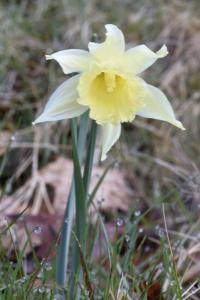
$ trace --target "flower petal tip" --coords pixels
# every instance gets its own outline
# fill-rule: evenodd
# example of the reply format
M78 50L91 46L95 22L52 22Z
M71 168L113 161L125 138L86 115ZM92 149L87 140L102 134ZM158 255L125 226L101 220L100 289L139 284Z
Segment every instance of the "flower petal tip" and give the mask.
M105 27L107 32L112 28L116 28L118 26L108 23L110 24L106 24Z
M176 120L174 123L174 125L182 130L186 130L186 129L180 121Z
M52 55L45 55L45 59L47 60L51 60L53 58Z
M36 120L32 122L32 126L34 126L38 124L39 122L37 120L36 118Z
M107 155L102 153L101 157L101 161L104 161L107 157Z
M37 124L42 122L42 118L40 117L43 115L40 115L37 119L36 117L36 121L35 119L32 123L33 126L37 125Z
M162 58L168 55L168 53L169 53L166 45L164 44L161 48L161 49L156 52L157 56L160 58Z

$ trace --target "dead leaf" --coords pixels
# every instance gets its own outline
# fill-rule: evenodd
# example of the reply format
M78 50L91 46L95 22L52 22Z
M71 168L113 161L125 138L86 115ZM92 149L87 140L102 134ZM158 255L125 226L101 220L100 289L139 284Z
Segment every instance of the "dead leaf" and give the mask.
M8 196L4 196L0 204L0 210L6 215L19 214L28 204L29 208L27 211L30 214L36 215L40 212L62 215L65 209L70 189L73 172L73 161L61 157L34 174L34 176L30 179L13 194ZM89 210L89 213L92 221L96 221L98 210L115 212L120 211L127 212L133 199L133 190L128 187L123 172L117 169L113 169L108 171L97 193ZM104 171L104 167L94 167L91 182L90 192L92 192L98 181Z

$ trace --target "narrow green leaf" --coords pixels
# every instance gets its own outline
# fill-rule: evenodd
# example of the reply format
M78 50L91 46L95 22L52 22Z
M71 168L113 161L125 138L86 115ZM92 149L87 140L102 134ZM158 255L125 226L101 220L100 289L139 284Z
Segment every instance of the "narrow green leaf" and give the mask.
M56 281L58 285L63 288L65 287L67 279L67 270L69 258L69 250L73 220L75 213L75 188L74 175L71 188L67 203L66 209L64 215L63 223L61 231L60 243L57 254L56 261ZM74 137L77 144L78 141L78 151L79 157L81 162L83 158L83 154L85 147L87 134L88 114L87 112L81 116L80 121L80 127L79 134L77 134L77 119L74 120ZM64 294L63 297L64 300Z

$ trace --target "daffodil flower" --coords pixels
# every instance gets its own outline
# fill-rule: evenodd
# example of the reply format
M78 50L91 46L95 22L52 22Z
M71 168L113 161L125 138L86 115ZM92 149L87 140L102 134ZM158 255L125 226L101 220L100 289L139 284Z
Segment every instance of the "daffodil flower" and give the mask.
M125 51L125 44L124 35L118 27L111 24L105 26L107 32L105 41L101 43L90 42L88 46L89 51L83 50L72 49L60 51L50 55L46 55L47 60L55 59L59 64L65 74L78 73L61 84L51 96L45 107L44 112L37 118L33 124L49 121L54 121L77 117L89 110L89 116L100 126L102 133L102 151L101 159L105 160L107 153L119 138L121 131L121 123L126 122L132 122L137 115L147 118L152 118L168 122L184 130L184 128L180 121L176 120L175 114L171 105L162 91L154 86L148 84L142 79L138 75L152 65L157 59L165 57L168 53L167 48L165 45L158 51L154 52L144 45L140 45Z

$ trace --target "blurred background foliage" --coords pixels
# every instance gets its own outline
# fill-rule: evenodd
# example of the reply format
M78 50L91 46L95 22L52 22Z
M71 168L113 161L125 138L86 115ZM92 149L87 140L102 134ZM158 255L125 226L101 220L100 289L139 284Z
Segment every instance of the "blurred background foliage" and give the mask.
M66 161L52 166L51 163L56 162L62 157L71 158L69 123L65 121L32 127L31 123L42 110L50 94L66 77L54 61L46 62L44 55L63 49L74 48L87 49L87 45L93 33L97 33L99 41L103 41L105 32L104 24L115 23L125 34L128 48L142 43L156 51L161 45L166 44L170 54L164 59L160 60L143 74L146 81L160 87L164 90L173 106L177 116L187 128L185 132L159 121L147 120L137 117L133 124L124 124L122 137L110 155L103 168L112 160L118 160L117 170L126 182L125 195L127 186L131 190L131 194L123 197L120 193L122 205L119 200L115 203L116 194L111 190L109 204L101 210L107 222L115 222L118 217L127 217L129 209L143 213L148 212L141 221L144 237L153 234L157 225L163 228L162 200L166 202L165 211L168 225L171 231L171 243L178 241L179 247L174 247L174 255L180 275L187 287L198 280L200 273L200 266L197 260L200 253L199 238L200 194L200 104L200 1L172 0L168 1L126 0L99 1L75 0L37 0L33 1L23 0L1 0L0 5L0 174L0 211L2 218L8 218L19 213L28 206L25 215L41 217L41 214L62 215L62 211L59 207L59 198L66 199L63 194L55 201L55 193L65 185L65 177L58 180L57 186L53 185L62 172L63 166L71 168ZM162 244L157 236L157 247L163 252ZM96 165L98 165L99 150L97 146ZM117 189L117 183L112 182L112 190ZM169 299L173 293L163 299ZM41 182L45 183L41 189ZM46 192L41 190L45 186ZM53 171L55 176L51 178ZM37 225L37 219L33 223ZM1 225L5 226L3 220Z

